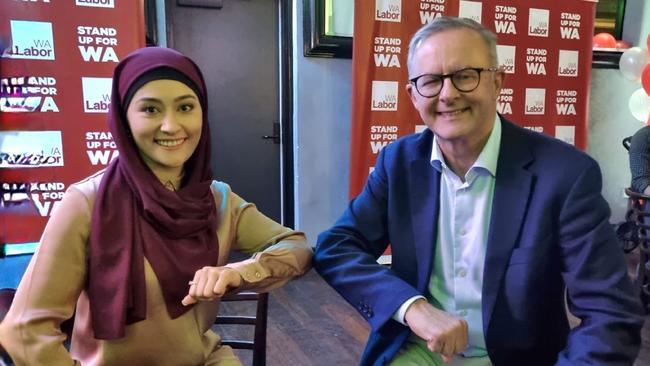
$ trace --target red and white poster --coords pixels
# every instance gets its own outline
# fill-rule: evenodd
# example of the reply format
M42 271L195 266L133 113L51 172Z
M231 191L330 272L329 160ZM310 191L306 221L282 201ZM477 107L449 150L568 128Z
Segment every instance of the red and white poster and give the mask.
M0 244L14 244L38 241L49 216L69 185L105 167L116 154L115 145L107 128L106 115L111 95L111 80L113 69L124 56L145 44L144 6L142 0L30 0L30 1L0 1L0 135Z
M497 34L499 63L506 73L506 79L498 104L498 111L506 118L532 130L550 135L585 149L587 144L587 105L591 71L592 50L591 45L594 23L596 0L489 0L477 1L455 0L355 0L353 66L350 195L355 196L361 191L381 149L399 137L421 131L425 128L404 89L408 79L406 63L410 38L421 26L440 16L459 16L476 20Z

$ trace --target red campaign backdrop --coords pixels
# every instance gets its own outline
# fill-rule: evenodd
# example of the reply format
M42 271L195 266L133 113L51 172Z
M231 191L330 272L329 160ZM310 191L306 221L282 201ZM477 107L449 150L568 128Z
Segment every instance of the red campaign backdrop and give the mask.
M106 124L106 114L109 102L112 71L118 62L131 51L145 45L144 9L142 0L57 0L5 1L0 4L0 43L4 49L0 59L0 187L0 245L38 241L49 216L69 185L105 167L116 152Z
M421 131L424 127L404 88L408 78L406 62L410 37L424 24L442 15L467 17L480 22L497 34L499 62L506 72L506 80L498 104L498 110L504 117L530 129L554 136L585 150L587 142L587 107L592 55L591 43L593 31L596 0L495 0L473 1L447 0L355 0L353 67L350 196L355 196L361 191L382 147L401 136Z

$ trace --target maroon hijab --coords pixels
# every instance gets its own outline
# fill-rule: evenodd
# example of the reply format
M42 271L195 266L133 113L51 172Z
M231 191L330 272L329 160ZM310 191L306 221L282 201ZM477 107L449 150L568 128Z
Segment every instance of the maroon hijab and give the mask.
M218 258L217 223L215 202L210 187L212 176L210 160L210 133L207 118L207 97L205 84L198 66L187 57L171 49L153 47L136 50L121 61L114 70L111 103L108 115L109 128L120 154L107 168L102 179L93 208L89 246L89 270L87 288L95 337L99 339L115 339L124 337L126 325L146 319L146 294L144 268L144 257L149 261L160 283L167 310L171 318L177 318L191 308L182 306L181 301L188 291L188 281L192 279L196 271L204 266L215 266ZM176 191L167 190L143 161L129 129L126 114L125 96L130 87L150 71L161 67L170 68L181 73L195 84L192 89L198 90L203 112L202 134L196 149L185 165L182 186Z

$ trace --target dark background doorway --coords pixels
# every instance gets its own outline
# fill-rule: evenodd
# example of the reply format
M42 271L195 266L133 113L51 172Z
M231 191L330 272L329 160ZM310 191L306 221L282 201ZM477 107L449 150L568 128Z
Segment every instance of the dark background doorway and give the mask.
M209 107L209 119L211 124L214 177L231 185L233 191L248 201L255 203L261 212L277 221L289 226L293 225L292 174L286 169L291 150L290 129L290 105L281 101L292 100L286 97L290 83L282 80L290 56L289 49L281 44L285 34L290 35L290 26L286 29L289 19L285 19L285 1L224 1L222 8L207 8L180 6L175 2L167 2L166 15L168 46L177 49L197 62L204 73L208 89ZM280 180L284 180L285 203L283 208L283 185ZM283 174L292 179L282 179Z

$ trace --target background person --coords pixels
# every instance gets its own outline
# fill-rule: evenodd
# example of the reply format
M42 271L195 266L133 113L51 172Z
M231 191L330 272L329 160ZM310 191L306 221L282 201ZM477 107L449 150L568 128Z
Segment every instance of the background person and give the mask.
M632 179L631 184L632 190L646 195L650 195L650 126L646 125L637 131L632 137L629 148L629 161Z

